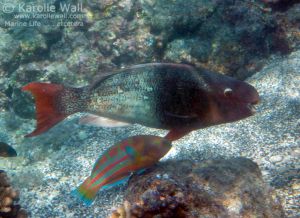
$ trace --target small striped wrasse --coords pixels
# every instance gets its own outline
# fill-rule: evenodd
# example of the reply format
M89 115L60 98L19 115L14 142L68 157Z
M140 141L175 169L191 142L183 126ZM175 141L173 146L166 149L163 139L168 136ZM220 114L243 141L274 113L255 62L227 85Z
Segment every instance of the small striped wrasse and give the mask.
M90 176L75 190L74 189L73 194L79 197L85 204L90 205L95 198L98 191L108 189L120 184L126 183L131 175L135 172L139 173L152 166L160 160L171 148L171 142L164 138L150 135L139 135L125 139L111 147L102 154L95 163Z

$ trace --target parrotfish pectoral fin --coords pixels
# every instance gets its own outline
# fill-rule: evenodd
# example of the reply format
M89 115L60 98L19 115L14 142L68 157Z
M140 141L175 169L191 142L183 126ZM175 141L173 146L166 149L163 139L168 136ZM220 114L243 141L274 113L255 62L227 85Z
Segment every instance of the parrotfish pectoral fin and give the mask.
M121 179L112 181L112 182L107 184L103 186L102 187L100 190L107 190L120 185L127 183L130 177L131 176L127 176L122 178Z
M89 115L84 116L80 118L79 123L80 124L89 125L99 127L121 127L130 125L130 123L127 123L111 119L94 115L89 114Z
M69 115L60 113L57 109L57 97L61 92L65 88L61 85L56 84L40 83L35 83L35 82L27 85L22 88L23 91L30 91L35 98L36 110L37 127L34 131L26 136L27 137L35 136L45 132L56 124Z
M191 129L173 129L171 130L170 130L168 134L165 137L165 139L169 140L171 142L179 139L186 135L192 131Z
M89 176L77 189L73 190L71 194L76 197L83 201L87 206L90 206L93 202L95 198L98 191L99 191L99 187L92 186L91 183L91 179Z

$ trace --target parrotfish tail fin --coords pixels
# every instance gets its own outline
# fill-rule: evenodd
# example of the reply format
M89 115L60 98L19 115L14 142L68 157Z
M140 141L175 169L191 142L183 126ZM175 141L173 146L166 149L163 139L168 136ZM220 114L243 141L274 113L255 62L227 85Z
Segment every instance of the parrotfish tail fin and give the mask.
M187 129L173 129L171 130L170 130L166 136L164 138L170 141L171 142L172 142L181 138L191 132L193 130Z
M22 88L23 91L30 91L35 98L36 110L37 127L34 131L26 136L27 137L35 136L47 131L49 129L62 120L67 116L67 114L63 114L57 110L57 103L56 105L57 96L61 93L64 88L62 85L42 83L30 83Z
M76 98L79 93L80 92L75 90L82 90L80 89L72 88L68 88L58 84L40 83L33 82L27 85L22 88L23 91L30 91L35 98L36 110L37 127L34 131L26 136L27 137L35 136L45 132L56 124L61 121L69 115L78 111L79 110L74 110L76 104L72 105L72 101L73 102L77 101L71 97ZM71 108L72 110L68 109Z
M89 176L78 188L72 191L72 195L78 198L84 202L87 206L90 206L93 202L100 187L96 186L92 186L91 182L91 178Z

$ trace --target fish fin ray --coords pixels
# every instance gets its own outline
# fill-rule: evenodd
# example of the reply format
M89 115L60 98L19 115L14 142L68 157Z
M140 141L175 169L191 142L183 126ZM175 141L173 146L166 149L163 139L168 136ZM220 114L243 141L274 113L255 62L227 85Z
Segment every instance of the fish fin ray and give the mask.
M131 125L130 123L123 122L111 119L104 117L99 116L90 114L80 117L79 124L88 125L99 127L121 127Z
M95 88L105 80L111 76L117 73L114 72L105 72L100 75L96 76L97 77L93 79L94 82L89 85L89 90L93 90Z
M100 84L105 80L112 76L123 72L145 67L173 67L180 68L191 71L194 71L195 69L193 66L185 64L166 63L145 63L147 64L142 64L130 66L125 68L114 70L113 70L110 72L105 72L98 76L97 77L97 78L93 80L96 81L89 86L89 90L92 90Z
M64 114L58 111L56 105L56 101L57 97L61 92L65 88L61 85L57 84L39 83L34 82L27 85L22 88L23 91L30 91L35 98L36 110L37 127L34 131L25 137L30 137L38 135L45 132L49 129L68 116L68 114Z

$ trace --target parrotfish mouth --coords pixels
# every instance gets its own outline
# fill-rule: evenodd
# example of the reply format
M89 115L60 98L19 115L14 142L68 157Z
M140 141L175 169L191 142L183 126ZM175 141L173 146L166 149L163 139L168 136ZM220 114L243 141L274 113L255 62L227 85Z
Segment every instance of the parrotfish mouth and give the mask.
M249 103L248 102L247 107L251 112L253 114L255 114L257 110L257 108L256 107L259 102L257 101L258 102Z
M257 109L258 108L256 108L260 101L259 95L255 96L254 98L251 102L247 104L247 107L250 111L252 115L256 113Z

